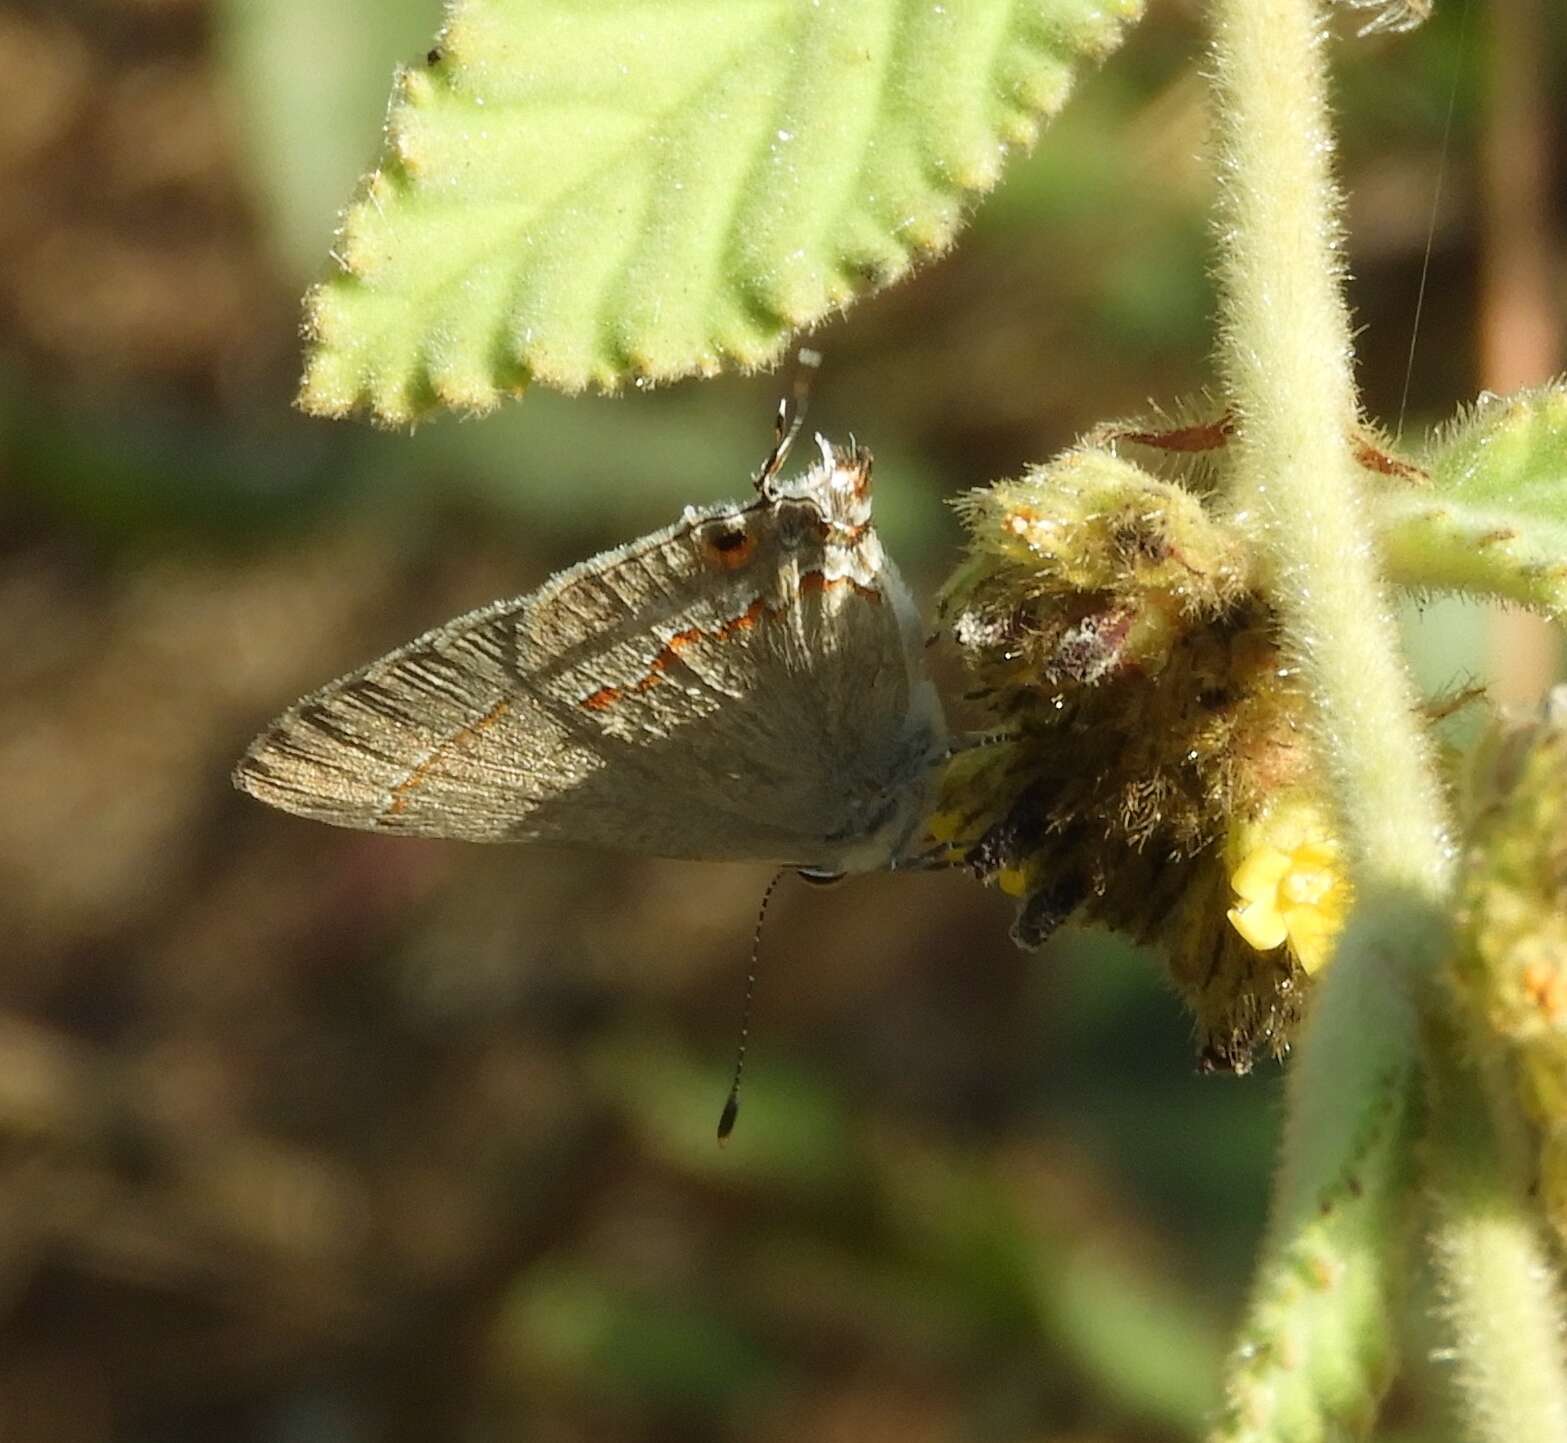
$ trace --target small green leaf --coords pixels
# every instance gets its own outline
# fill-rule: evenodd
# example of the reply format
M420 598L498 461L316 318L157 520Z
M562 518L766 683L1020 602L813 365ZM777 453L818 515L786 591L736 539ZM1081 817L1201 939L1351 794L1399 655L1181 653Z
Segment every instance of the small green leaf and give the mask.
M1567 616L1567 385L1557 383L1507 398L1485 397L1437 436L1425 455L1429 484L1395 481L1373 498L1384 563L1389 578L1399 585L1425 590L1455 590L1491 596L1537 609L1559 620Z
M1079 63L1109 54L1143 0L489 0L452 0L445 29L426 66L399 72L381 162L346 215L334 253L340 271L309 296L307 323L311 344L300 398L306 411L337 416L366 404L380 421L404 423L437 406L482 411L533 379L569 391L764 364L781 352L790 335L950 244L970 197L994 185L1009 149L1026 145L1066 98Z

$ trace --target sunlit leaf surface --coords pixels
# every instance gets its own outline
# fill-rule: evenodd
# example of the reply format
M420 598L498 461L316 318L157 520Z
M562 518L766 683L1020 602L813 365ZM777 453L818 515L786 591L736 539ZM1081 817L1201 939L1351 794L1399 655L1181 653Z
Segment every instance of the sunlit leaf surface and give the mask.
M483 411L533 379L569 391L756 365L776 356L790 335L949 244L972 197L994 185L1006 158L1064 103L1079 67L1112 51L1142 0L554 0L457 0L426 65L399 73L380 164L347 214L334 255L339 270L308 302L311 346L301 397L306 410L335 416L365 405L383 422L404 423L437 406Z
M1530 606L1557 617L1567 616L1567 388L1559 383L1506 398L1486 397L1438 437L1426 456L1429 483L1393 486L1375 499L1380 539L1388 572L1398 584L1421 589L1467 591Z

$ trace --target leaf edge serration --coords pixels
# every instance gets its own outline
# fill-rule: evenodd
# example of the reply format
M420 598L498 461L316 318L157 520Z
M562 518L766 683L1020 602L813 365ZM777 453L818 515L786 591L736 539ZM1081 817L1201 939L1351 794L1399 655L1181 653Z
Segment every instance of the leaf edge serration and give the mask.
M1463 408L1434 434L1420 457L1426 483L1391 487L1371 498L1385 574L1394 584L1419 593L1458 593L1487 598L1537 611L1557 623L1567 621L1567 378L1559 378L1505 397L1485 396ZM1562 456L1555 486L1562 498L1560 521L1524 509L1530 493L1550 485L1552 477L1525 477L1525 469L1538 463L1527 447L1540 448L1557 439Z
M621 326L616 312L597 317L591 347L549 349L518 321L515 292L488 315L485 340L439 351L446 334L463 328L437 309L402 328L406 365L363 334L365 313L385 296L367 278L389 262L386 246L366 241L387 214L435 185L420 146L421 120L444 105L474 104L466 88L483 68L463 54L474 28L468 22L494 0L455 0L427 67L399 70L388 112L382 154L342 215L332 256L336 270L308 291L304 305L305 363L296 404L308 414L339 418L366 411L381 426L405 426L441 409L481 415L536 382L568 393L657 384L732 367L751 372L777 361L794 337L950 248L974 202L994 185L1011 154L1028 146L1066 101L1083 67L1109 55L1142 12L1144 0L1018 0L1003 9L1004 31L977 96L990 160L969 144L968 163L953 163L949 138L935 114L915 112L886 144L887 107L853 161L859 197L833 224L805 277L730 269L707 295L701 344L663 350ZM904 162L882 175L904 183L891 197L867 193L877 152ZM889 11L904 29L914 0L899 0ZM868 208L882 204L881 225Z

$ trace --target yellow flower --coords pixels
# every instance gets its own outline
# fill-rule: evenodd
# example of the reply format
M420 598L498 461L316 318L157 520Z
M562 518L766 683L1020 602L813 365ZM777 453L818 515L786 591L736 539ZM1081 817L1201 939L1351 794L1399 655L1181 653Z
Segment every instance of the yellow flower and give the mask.
M1242 938L1257 951L1268 951L1287 943L1306 973L1315 974L1328 960L1348 910L1352 890L1342 872L1338 846L1314 806L1300 798L1273 807L1262 819L1241 829L1240 861L1233 868L1230 882L1239 900L1226 915Z
M957 811L937 811L931 815L926 825L927 834L934 841L940 843L954 842L963 828L965 820Z
M1028 872L1024 869L1016 867L1003 867L996 875L996 882L1000 890L1007 895L1021 898L1029 892L1030 880Z

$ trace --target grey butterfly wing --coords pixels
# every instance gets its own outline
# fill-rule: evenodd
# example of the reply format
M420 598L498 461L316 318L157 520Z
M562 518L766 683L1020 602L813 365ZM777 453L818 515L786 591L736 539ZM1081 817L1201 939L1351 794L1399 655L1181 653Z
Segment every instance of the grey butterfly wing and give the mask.
M236 784L274 806L339 825L483 841L538 841L606 847L672 857L758 859L835 867L882 864L893 847L880 836L920 804L933 736L902 594L878 550L847 568L801 521L762 501L738 510L693 513L675 526L561 574L529 597L495 604L445 625L300 702L257 739L236 769Z

